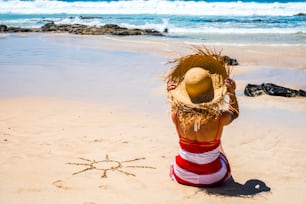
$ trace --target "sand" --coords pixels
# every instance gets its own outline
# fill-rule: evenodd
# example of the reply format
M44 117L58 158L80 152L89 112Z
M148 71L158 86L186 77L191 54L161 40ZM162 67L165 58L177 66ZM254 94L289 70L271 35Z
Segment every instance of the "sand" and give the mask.
M233 68L232 78L237 81L237 93L240 106L240 117L223 131L223 146L231 165L234 180L223 186L215 188L198 188L180 185L169 179L169 166L178 150L178 141L174 127L170 119L164 83L158 76L166 71L167 65L160 64L159 72L146 75L144 80L134 84L126 78L116 82L120 85L129 84L123 93L141 94L135 105L133 100L126 97L121 101L117 101L119 92L108 92L117 95L105 101L93 98L48 94L22 94L18 93L13 96L2 96L0 102L0 200L0 204L23 203L79 203L83 204L116 203L261 203L306 203L306 161L304 157L306 150L306 133L305 129L306 115L306 107L305 98L298 97L292 98L275 97L266 95L252 98L243 95L243 89L247 83L277 82L292 88L306 88L305 61L306 46L283 46L281 50L272 45L213 45L232 57L237 58L241 65ZM188 43L154 38L121 38L101 36L97 37L62 36L47 35L43 37L52 43L79 42L78 46L102 48L106 50L145 53L165 59L179 56L189 52ZM141 90L135 91L139 83L143 84ZM146 82L154 79L154 85ZM143 79L142 74L135 78Z

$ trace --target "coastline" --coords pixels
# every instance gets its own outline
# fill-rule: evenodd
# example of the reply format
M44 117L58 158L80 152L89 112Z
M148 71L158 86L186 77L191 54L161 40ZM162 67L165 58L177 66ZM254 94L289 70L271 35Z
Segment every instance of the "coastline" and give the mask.
M237 94L242 114L232 125L224 129L223 138L223 146L230 162L235 183L226 187L203 189L179 185L169 179L169 166L177 152L178 147L176 134L169 115L165 89L161 76L172 66L164 63L173 58L190 53L190 42L150 37L79 36L63 34L23 35L25 41L39 38L51 50L60 48L76 55L68 55L71 59L53 53L41 53L42 62L32 61L27 58L27 72L22 72L22 61L5 61L12 70L1 69L3 79L2 84L8 93L13 90L12 85L24 80L24 86L32 83L25 73L31 72L42 78L28 87L34 92L17 92L11 96L0 96L0 157L2 165L0 169L0 199L1 203L143 203L226 203L305 203L306 199L303 190L306 186L304 179L306 164L302 155L306 154L305 141L305 115L306 111L305 98L288 98L265 96L250 98L243 95L245 84L251 82L280 82L289 87L306 89L305 70L305 60L306 46L282 46L279 50L277 45L207 45L218 50L223 49L222 53L238 60L241 65L233 67L232 77L237 81ZM107 154L110 159L121 162L123 172L115 170L107 170L107 178L101 178L104 169L111 169L113 163L97 163L98 170L94 169L74 174L89 166L68 164L87 162L79 158L99 161L105 159ZM48 54L63 62L53 62L65 71L65 77L54 75L59 81L50 88L45 82L52 74L63 73L41 68L55 65L47 61ZM263 192L257 195L255 191L265 187L271 188L271 192ZM84 60L78 54L88 55L92 57ZM72 95L81 91L81 95ZM110 73L103 75L108 69ZM36 87L41 85L42 91Z
M277 68L289 68L305 70L306 68L306 64L303 58L305 57L306 47L304 44L247 44L239 44L235 43L231 44L227 43L205 43L205 41L193 40L195 41L180 39L175 39L164 37L142 36L127 36L123 37L109 36L73 36L73 38L80 38L82 42L78 41L82 45L93 47L103 47L103 49L112 50L120 50L138 52L143 52L156 54L162 57L174 58L192 52L192 46L205 46L211 49L214 49L219 52L220 51L225 55L235 58L243 60L244 64L258 66L269 66ZM58 37L67 36L67 34L56 34ZM280 60L275 60L282 56L286 56ZM60 43L63 42L60 38L56 40ZM55 35L52 33L51 37ZM99 43L96 43L98 39Z

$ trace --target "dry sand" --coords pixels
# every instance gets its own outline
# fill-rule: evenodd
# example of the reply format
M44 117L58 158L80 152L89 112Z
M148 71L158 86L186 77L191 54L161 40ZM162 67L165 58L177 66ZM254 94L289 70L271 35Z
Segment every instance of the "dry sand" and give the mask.
M164 102L159 111L152 111L159 108L155 107L150 110L128 108L125 103L108 104L91 101L51 97L22 97L4 98L0 100L0 200L0 204L25 203L33 204L50 203L77 203L84 204L117 203L261 203L306 203L306 138L305 124L306 120L306 107L305 98L287 98L264 96L249 98L243 95L243 89L248 80L252 81L252 76L246 77L257 65L271 69L291 69L299 71L303 74L296 83L292 80L287 83L283 73L277 80L286 84L305 89L305 46L287 46L279 49L269 46L249 46L245 47L224 45L224 53L236 58L242 64L234 69L232 77L236 80L238 86L237 93L241 111L241 116L223 131L223 146L231 164L234 181L222 187L202 189L180 185L169 179L169 165L178 151L177 136L167 111L166 94L161 80L159 90L147 90ZM144 39L128 38L90 37L83 42L85 46L100 46L108 49L155 53L161 56L172 57L189 52L185 43L175 41L171 42ZM255 82L260 82L260 78L273 80L270 75L257 75ZM61 36L51 40L61 43L68 38ZM126 80L119 83L128 83ZM246 55L253 52L252 56ZM258 193L270 189L270 191Z

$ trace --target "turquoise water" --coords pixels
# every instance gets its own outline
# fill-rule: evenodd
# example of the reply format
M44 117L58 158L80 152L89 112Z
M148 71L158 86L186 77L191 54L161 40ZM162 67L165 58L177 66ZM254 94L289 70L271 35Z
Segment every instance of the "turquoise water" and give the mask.
M43 1L23 1L19 0L13 1L8 1L0 0L0 24L5 24L10 26L31 27L40 27L49 22L71 24L82 24L99 26L112 23L129 28L152 28L162 32L167 29L169 33L164 33L166 37L173 38L178 38L190 40L199 40L208 43L213 42L244 44L253 43L276 44L306 44L306 16L295 16L295 14L306 12L306 1L286 1L282 0L274 1L263 0L255 1L191 1L159 0L101 1L53 1L49 0Z

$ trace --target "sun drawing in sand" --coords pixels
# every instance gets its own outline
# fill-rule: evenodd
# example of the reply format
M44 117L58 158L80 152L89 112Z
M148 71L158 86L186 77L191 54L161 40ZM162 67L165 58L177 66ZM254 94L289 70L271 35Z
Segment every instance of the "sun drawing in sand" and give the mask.
M66 164L72 165L83 166L87 167L79 171L73 173L73 175L76 175L82 173L86 171L95 170L102 171L101 178L107 178L107 173L110 171L117 171L124 174L128 176L136 176L136 175L127 171L123 170L125 168L144 168L155 169L155 167L148 166L130 165L124 165L124 164L140 160L144 160L145 158L144 157L140 158L130 159L132 160L118 161L108 158L110 157L106 154L105 158L106 159L97 161L84 158L80 158L78 159L85 161L82 163L69 162Z

